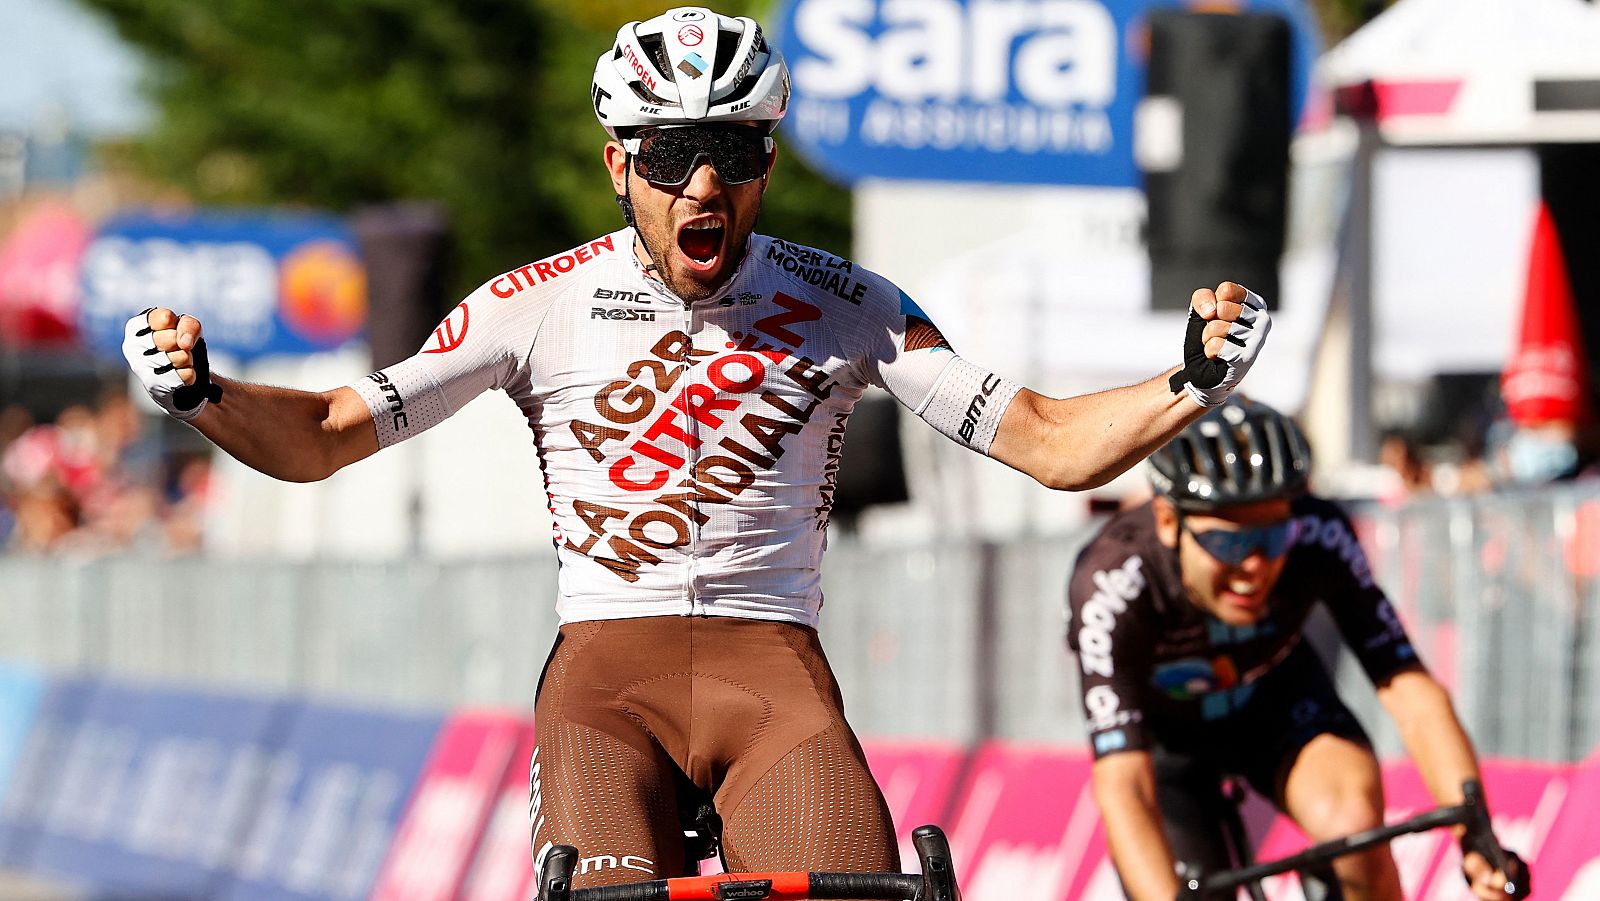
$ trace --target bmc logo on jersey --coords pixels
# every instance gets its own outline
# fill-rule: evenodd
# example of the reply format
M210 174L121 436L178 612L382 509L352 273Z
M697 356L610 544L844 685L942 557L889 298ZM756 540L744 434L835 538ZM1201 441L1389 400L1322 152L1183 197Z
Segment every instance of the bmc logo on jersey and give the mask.
M649 292L639 291L632 291L620 289L611 289L602 287L595 290L592 297L597 300L612 300L626 302L650 303L651 299Z
M591 311L591 319L603 319L617 321L640 321L653 322L656 318L656 311L625 308L615 308L593 307Z

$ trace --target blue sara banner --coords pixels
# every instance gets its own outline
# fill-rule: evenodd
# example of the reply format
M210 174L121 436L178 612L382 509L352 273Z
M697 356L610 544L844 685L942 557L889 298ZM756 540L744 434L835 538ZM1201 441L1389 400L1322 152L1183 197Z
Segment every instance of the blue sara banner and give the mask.
M32 723L11 772L8 789L0 799L0 868L26 868L43 831L50 809L63 782L63 765L78 736L87 710L101 684L94 679L51 679L32 717Z
M209 349L243 359L274 354L302 354L336 348L363 334L367 312L366 275L351 234L339 219L317 215L197 213L174 216L149 214L123 216L108 221L91 240L82 257L83 296L79 327L88 344L110 353L119 352L126 320L143 309L160 305L201 318Z
M281 742L292 704L278 700L152 688L107 682L96 691L66 755L60 759L61 780L28 863L33 872L93 886L98 893L120 897L203 898L209 895L255 814L257 795L271 760L270 750Z
M0 806L4 803L12 773L18 762L44 696L47 684L43 674L28 668L0 663Z
M230 882L210 897L241 901L366 901L412 791L442 723L442 715L389 713L307 704L297 713L256 800L257 818L237 857L237 867Z
M1133 153L1134 111L1144 92L1145 19L1150 11L1191 5L1177 0L787 0L778 16L778 45L792 69L793 96L785 127L809 161L832 177L847 183L870 177L933 180L1137 187L1141 182ZM1292 25L1293 122L1301 118L1320 41L1314 18L1303 0L1235 0L1242 11L1283 15Z

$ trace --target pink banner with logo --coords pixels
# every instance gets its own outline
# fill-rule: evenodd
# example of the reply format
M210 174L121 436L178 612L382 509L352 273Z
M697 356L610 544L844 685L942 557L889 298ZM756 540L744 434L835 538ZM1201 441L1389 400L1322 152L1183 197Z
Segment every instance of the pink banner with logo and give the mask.
M1534 859L1533 887L1538 898L1554 901L1589 901L1600 898L1600 752L1596 752L1582 765L1570 771L1565 802L1556 816Z
M534 882L529 811L529 768L535 745L535 732L529 721L522 726L517 745L493 795L486 825L456 901L523 901L533 896Z
M916 870L917 856L910 839L912 831L919 826L931 824L947 828L944 818L949 810L951 798L966 755L963 749L955 745L926 742L899 742L869 741L863 743L872 773L884 794L895 825L903 865L909 873Z
M527 729L522 719L508 714L469 711L453 716L443 728L417 785L370 898L374 901L452 901L464 880L513 759ZM521 841L526 858L526 829Z
M957 872L967 901L1061 901L1072 898L1121 898L1114 874L1105 863L1104 838L1090 784L1090 761L1085 750L989 743L978 750L961 793L958 811L948 831Z

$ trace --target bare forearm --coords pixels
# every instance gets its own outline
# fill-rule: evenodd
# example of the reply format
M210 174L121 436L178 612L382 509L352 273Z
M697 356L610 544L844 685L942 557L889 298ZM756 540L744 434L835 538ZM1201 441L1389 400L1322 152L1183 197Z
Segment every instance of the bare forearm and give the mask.
M191 424L235 459L264 474L286 481L305 482L323 479L344 466L370 455L377 449L377 437L364 404L348 389L316 393L216 378L224 391L223 402L209 405Z
M1136 385L1063 399L1052 399L1028 390L1021 391L1005 414L990 455L1031 476L1049 487L1062 490L1082 490L1106 484L1164 445L1206 411L1185 393L1173 393L1167 384L1170 372Z
M1442 805L1461 802L1462 780L1479 778L1478 762L1470 741L1459 721L1448 694L1440 684L1425 672L1419 670L1397 674L1379 692L1379 698L1398 724L1402 740L1412 761L1428 786L1431 795Z
M1094 782L1095 794L1104 819L1108 848L1128 896L1135 901L1169 901L1176 896L1179 888L1174 859L1162 830L1153 777L1147 774L1134 777L1106 775L1101 762Z

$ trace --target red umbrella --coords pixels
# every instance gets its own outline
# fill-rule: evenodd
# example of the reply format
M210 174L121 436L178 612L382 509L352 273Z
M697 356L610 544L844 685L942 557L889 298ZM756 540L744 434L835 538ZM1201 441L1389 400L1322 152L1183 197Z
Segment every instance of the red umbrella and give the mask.
M1512 421L1525 427L1553 421L1572 423L1585 422L1590 410L1587 383L1587 366L1579 329L1576 305L1555 225L1545 205L1541 203L1534 229L1518 343L1502 376L1501 392Z
M76 338L76 319L80 293L78 283L80 259L90 236L89 227L67 202L49 199L27 213L0 250L0 340L23 345L64 341Z

